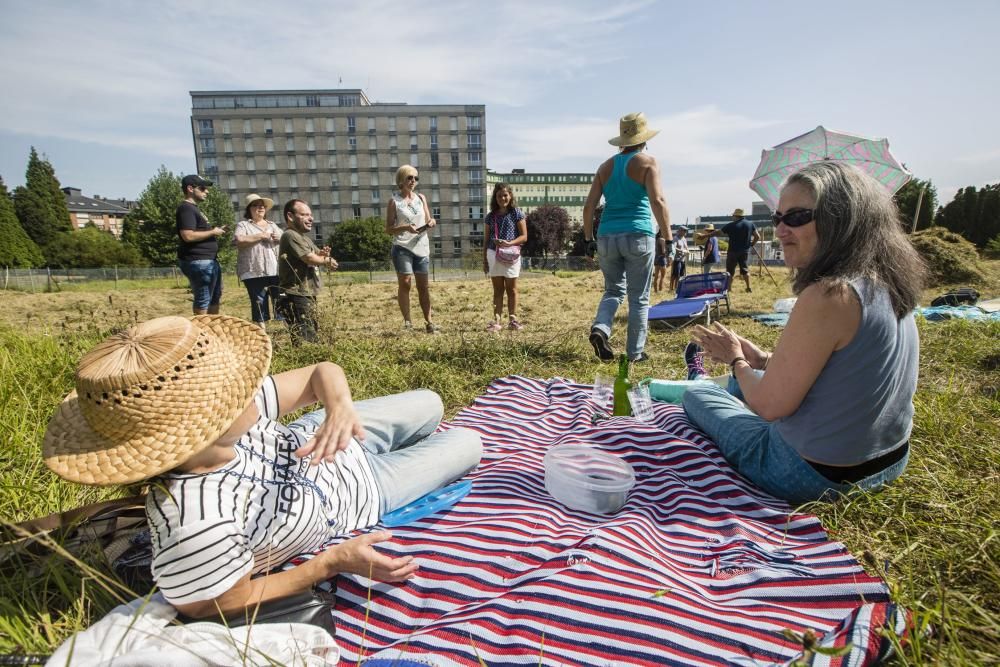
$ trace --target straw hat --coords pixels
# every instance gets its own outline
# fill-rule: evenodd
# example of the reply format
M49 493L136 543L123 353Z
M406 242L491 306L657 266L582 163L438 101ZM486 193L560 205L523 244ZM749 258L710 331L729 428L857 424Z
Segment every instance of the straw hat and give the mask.
M735 208L732 214L733 217L743 217L745 214L743 209L741 208Z
M245 199L245 206L244 208L248 207L253 203L259 200L265 202L266 210L270 210L274 205L274 201L270 198L262 197L256 194L248 194Z
M619 136L608 140L610 145L622 147L626 147L640 144L647 141L658 134L659 130L648 129L646 117L641 112L626 115L620 119L620 132Z
M50 421L42 446L45 463L57 474L77 483L104 485L135 482L168 471L213 443L250 404L268 369L271 357L271 343L264 330L250 322L229 316L205 315L189 319L175 316L152 319L108 338L81 358L75 376L76 389L65 398Z
M714 224L708 224L703 228L695 232L693 236L694 240L698 244L704 243L715 229Z

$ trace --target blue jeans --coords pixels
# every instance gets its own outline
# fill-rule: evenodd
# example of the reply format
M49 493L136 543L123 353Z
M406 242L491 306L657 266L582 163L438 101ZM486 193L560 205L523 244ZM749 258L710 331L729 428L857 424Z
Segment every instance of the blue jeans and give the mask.
M255 322L265 322L271 319L270 309L271 293L269 287L278 285L278 278L275 274L274 276L263 276L243 279L243 283L247 290L250 302L251 310L251 319Z
M415 390L397 394L355 402L354 406L363 424L366 436L362 444L370 463L381 494L381 514L386 513L403 506L461 477L477 466L483 453L479 434L466 428L456 427L440 433L434 433L443 416L443 405L439 396L430 390ZM321 409L303 416L288 427L315 430L325 419L325 411Z
M730 376L728 391L711 383L698 383L687 390L683 398L683 406L688 417L717 444L726 460L743 476L770 494L795 504L816 500L833 500L840 494L845 494L854 486L867 490L874 490L899 477L905 469L909 455L879 472L860 480L854 485L833 482L822 475L800 456L777 432L777 422L768 422L751 411L740 401L743 397L735 378Z
M617 234L598 237L599 263L604 277L605 289L592 326L610 337L614 315L627 295L629 307L626 352L630 360L638 357L644 350L648 328L649 292L653 270L653 261L655 253L655 240L653 236L641 234Z
M398 245L391 246L391 257L396 273L405 275L416 274L421 274L426 275L429 271L429 256L418 256L408 249Z
M206 310L211 306L220 305L222 293L222 276L221 267L216 259L204 259L202 260L178 260L178 266L188 279L193 295L193 310Z

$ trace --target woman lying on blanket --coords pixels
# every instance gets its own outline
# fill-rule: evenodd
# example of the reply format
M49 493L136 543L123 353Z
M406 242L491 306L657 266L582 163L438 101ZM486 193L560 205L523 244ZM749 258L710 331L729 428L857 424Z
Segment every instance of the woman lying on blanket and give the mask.
M788 179L773 218L787 265L793 269L793 289L799 298L772 355L717 323L714 329L697 327L685 354L691 380L702 374L701 353L730 366L729 392L711 383L699 383L687 391L682 401L688 417L717 443L726 459L743 475L771 494L796 503L835 496L855 486L871 490L897 478L907 465L918 367L918 339L913 314L921 292L924 265L903 231L892 197L876 180L856 168L830 162L808 166Z
M47 465L63 478L100 486L151 480L147 506L153 545L152 573L165 598L183 613L200 617L290 595L343 572L361 574L384 582L411 579L418 567L411 557L389 558L372 547L392 537L384 531L347 539L290 570L258 577L300 553L316 551L334 537L376 524L381 516L466 473L477 465L482 451L479 435L461 427L434 434L444 412L440 398L426 389L354 403L342 368L327 362L270 376L271 342L261 328L235 317L209 316L158 318L110 337L83 357L76 372L76 390L67 396L49 424L42 448ZM318 401L324 407L285 426L276 420Z

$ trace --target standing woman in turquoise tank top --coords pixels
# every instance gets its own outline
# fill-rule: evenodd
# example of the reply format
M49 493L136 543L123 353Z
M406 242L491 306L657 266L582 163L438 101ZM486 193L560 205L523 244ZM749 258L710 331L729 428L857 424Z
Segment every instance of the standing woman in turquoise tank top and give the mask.
M597 232L598 259L604 278L604 292L591 328L589 340L597 356L603 360L614 360L615 353L610 344L614 315L626 296L629 308L626 353L631 361L644 361L648 358L644 350L648 326L649 291L651 282L656 242L654 220L667 244L672 243L669 214L661 186L659 169L656 159L644 152L647 141L658 134L658 130L648 129L645 115L640 112L626 115L620 119L620 135L608 141L611 145L620 147L621 152L601 164L597 171L584 207L584 234L588 243L594 240L594 214L603 194L605 206Z
M772 354L717 323L713 329L698 326L685 354L691 380L703 373L699 343L706 355L731 367L727 391L713 383L697 383L684 393L683 404L688 417L716 443L724 456L739 473L769 493L794 503L833 498L854 488L873 490L901 475L908 461L918 369L919 343L913 311L919 301L925 269L922 259L909 241L890 193L873 177L844 163L820 162L792 174L784 186L773 219L798 298Z

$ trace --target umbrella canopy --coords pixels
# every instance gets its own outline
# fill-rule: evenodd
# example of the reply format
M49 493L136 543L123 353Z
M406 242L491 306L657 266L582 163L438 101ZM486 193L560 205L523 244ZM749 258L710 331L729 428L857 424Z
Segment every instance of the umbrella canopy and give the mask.
M761 161L750 184L750 188L760 195L772 211L776 209L781 186L787 177L812 163L826 160L850 163L876 178L890 192L895 193L913 177L906 169L890 152L887 139L873 139L835 132L820 126L814 130L762 152Z

